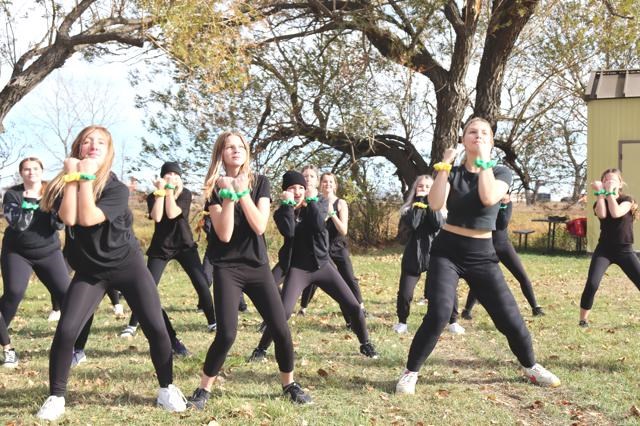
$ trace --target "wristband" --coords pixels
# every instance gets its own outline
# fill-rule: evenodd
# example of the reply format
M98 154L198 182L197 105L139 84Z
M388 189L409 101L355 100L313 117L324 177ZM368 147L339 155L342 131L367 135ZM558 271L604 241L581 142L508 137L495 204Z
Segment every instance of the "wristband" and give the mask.
M280 204L283 206L288 206L295 207L297 203L293 200L291 199L287 199L289 200L281 200Z
M165 183L164 189L167 189L172 190L176 189L176 186L172 184L168 183L166 185Z
M219 191L219 194L220 198L225 199L229 199L234 202L237 200L237 196L235 192L226 188L224 188Z
M419 208L424 209L428 208L428 204L427 204L420 202L414 202L412 206L416 208Z
M439 162L435 164L434 165L433 167L435 171L443 171L450 172L452 167L452 165L448 163L443 162Z
M334 211L332 211L328 213L328 217L332 217L337 215L337 213L334 209Z
M39 206L38 204L27 202L29 201L23 200L22 203L21 208L24 210L29 210L33 211L38 210Z
M166 191L163 189L159 189L155 191L154 190L153 195L156 197L165 197L166 195Z
M244 189L246 190L236 193L236 201L243 197L244 196L250 194L250 190L248 189Z
M500 204L499 210L500 209L507 209L508 205L506 204Z
M486 161L482 160L478 157L475 161L475 165L483 169L484 170L491 168L492 168L497 164L497 160L490 160Z
M72 172L74 173L65 174L63 177L64 182L67 183L72 182L76 182L82 180L88 181L95 180L96 176L93 174L84 173L76 172Z
M314 197L306 197L305 200L307 203L312 202L316 202L320 199L316 196Z
M613 191L605 191L604 194L606 196L613 195L613 196L617 195L616 192L615 188Z
M603 195L607 195L607 191L603 189L597 191L594 191L593 195L594 194L596 196Z

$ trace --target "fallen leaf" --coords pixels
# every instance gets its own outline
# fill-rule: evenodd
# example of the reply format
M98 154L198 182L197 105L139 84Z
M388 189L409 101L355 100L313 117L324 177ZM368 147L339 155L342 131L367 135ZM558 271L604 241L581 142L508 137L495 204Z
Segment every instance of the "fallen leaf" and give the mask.
M632 405L630 409L631 414L637 417L640 417L640 410L636 405Z
M321 368L317 370L318 375L324 378L327 378L329 375L329 373L325 370Z

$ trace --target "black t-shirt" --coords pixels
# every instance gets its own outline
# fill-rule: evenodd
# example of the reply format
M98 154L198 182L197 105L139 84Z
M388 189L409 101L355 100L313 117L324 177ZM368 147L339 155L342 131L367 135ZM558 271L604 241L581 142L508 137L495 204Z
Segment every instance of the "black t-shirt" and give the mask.
M478 190L478 173L473 173L467 170L464 165L452 167L448 180L450 187L449 195L447 201L447 208L448 212L447 223L453 225L471 229L478 229L495 230L497 216L500 204L499 202L489 207L484 206L481 201ZM511 172L508 168L501 166L493 167L493 172L496 180L500 180L511 186L512 176Z
M232 267L244 265L255 266L263 265L269 263L264 235L257 235L250 226L246 219L239 202L234 205L234 226L231 238L228 243L220 241L214 229L208 235L207 255L216 267ZM256 175L250 195L253 202L257 205L260 198L270 198L270 185L268 179L262 175ZM222 200L219 196L217 191L214 191L211 197L205 204L205 211L209 211L209 205L222 205Z
M147 251L147 256L165 259L170 259L174 257L183 250L189 249L195 245L191 229L188 221L192 197L191 192L184 187L176 201L177 206L182 210L182 213L173 219L168 219L165 208L160 222L154 222L154 233L150 244ZM150 214L157 198L153 194L149 194L147 198L148 210ZM166 203L164 196L161 202Z
M84 226L76 225L71 227L67 226L64 253L71 267L77 272L85 276L101 279L107 278L111 271L124 268L136 256L131 256L132 251L140 249L132 228L133 217L128 205L129 189L111 173L100 197L96 202L96 206L102 211L106 218L104 222L91 226Z
M8 250L16 252L29 259L37 259L48 255L55 251L60 249L60 242L58 234L58 223L54 215L43 211L38 208L22 208L23 200L34 206L39 205L40 199L23 197L24 187L22 183L7 190L3 198L3 209L5 218L9 224L5 230L2 245L2 250Z
M605 198L606 212L606 216L604 219L600 219L600 232L599 243L608 247L633 244L634 240L633 235L633 216L631 211L619 218L615 219L611 217L608 206L608 200ZM620 195L617 199L618 204L625 202L629 202L633 203L633 199L629 196L625 195Z

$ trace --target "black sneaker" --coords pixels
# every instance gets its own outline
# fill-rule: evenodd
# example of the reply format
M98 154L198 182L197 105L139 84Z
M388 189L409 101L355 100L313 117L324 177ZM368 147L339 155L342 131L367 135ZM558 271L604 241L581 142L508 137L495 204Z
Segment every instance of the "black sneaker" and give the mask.
M466 309L463 309L462 314L461 312L461 317L466 320L472 320L473 318L470 311Z
M180 340L176 339L172 346L173 353L177 356L185 357L191 355L187 348L186 347Z
M312 399L308 393L307 395L297 382L293 382L288 385L283 387L283 393L289 396L292 402L299 404L312 404Z
M248 308L246 303L240 302L239 307L240 308L238 308L240 312L244 312L247 311Z
M366 342L366 343L360 345L360 353L367 357L374 359L378 359L379 355L376 351L375 348L371 342Z
M257 348L255 348L252 353L248 359L248 362L265 362L267 354L265 349Z
M540 306L537 306L533 308L532 309L533 316L543 316L546 314Z
M187 398L187 408L193 408L199 410L203 410L207 402L210 398L210 392L205 390L201 388L197 388L191 397Z
M579 322L579 326L583 328L587 328L589 327L589 323L585 320L580 320Z

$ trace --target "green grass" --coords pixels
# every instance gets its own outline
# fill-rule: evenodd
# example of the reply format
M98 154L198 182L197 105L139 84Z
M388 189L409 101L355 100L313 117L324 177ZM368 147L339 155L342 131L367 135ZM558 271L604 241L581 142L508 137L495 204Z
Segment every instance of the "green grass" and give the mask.
M370 316L368 322L371 338L381 352L380 360L368 360L358 354L357 339L345 329L336 304L323 294L314 299L305 317L293 317L290 322L297 356L296 377L313 394L315 405L297 408L281 397L272 348L268 363L248 364L244 361L258 340L257 325L261 322L254 309L240 315L238 338L224 366L224 381L217 385L206 411L171 415L153 407L157 386L149 356L147 343L141 333L130 341L116 337L127 321L114 318L106 298L99 308L87 348L88 362L71 371L65 424L207 424L214 420L221 424L616 424L638 424L640 418L631 414L631 406L640 406L640 382L636 373L640 368L638 292L616 266L607 272L592 313L592 327L586 330L577 327L578 301L588 266L588 257L523 255L523 260L533 280L537 296L548 315L533 319L516 283L507 275L533 336L538 360L558 375L564 383L559 389L550 390L527 384L520 377L514 357L482 308L476 307L473 321L462 321L468 332L462 336L444 335L422 370L415 397L400 397L393 394L394 384L405 362L412 336L397 336L390 330L395 320L395 303L400 257L398 248L353 257ZM13 341L21 357L21 365L16 371L0 370L0 417L5 424L35 422L34 414L47 394L47 355L55 325L46 322L50 299L43 286L33 282L12 325ZM184 273L171 263L160 284L161 296L181 337L194 356L175 360L175 383L188 395L197 385L202 361L213 336L206 333L205 317L195 311L196 296ZM411 332L416 329L427 307L413 305L409 325ZM461 285L461 304L467 290ZM415 296L423 290L420 282Z
M444 333L434 352L423 367L415 396L399 397L392 392L405 362L412 335L398 336L392 332L402 248L396 246L381 250L358 250L353 259L367 307L370 336L382 356L376 361L359 356L357 338L345 329L337 305L320 291L304 317L294 316L290 321L296 356L296 379L313 394L315 405L297 408L282 397L272 347L266 364L247 364L245 360L260 338L256 330L261 320L250 303L250 312L239 314L238 337L228 356L222 376L205 411L171 415L154 407L157 385L146 342L141 332L131 341L117 337L128 320L114 318L107 297L100 305L87 347L88 362L71 371L64 424L149 425L163 424L284 425L403 425L476 425L507 424L530 425L625 425L640 424L640 416L632 414L632 407L640 407L640 360L640 310L640 293L616 266L610 268L604 278L591 315L592 327L585 330L577 326L579 301L590 258L562 253L552 256L537 254L535 242L532 251L521 255L547 316L534 319L516 282L505 274L532 334L538 361L562 378L562 387L551 390L530 385L522 381L515 358L481 306L475 308L473 321L461 321L468 333L459 337ZM36 424L35 414L48 394L48 352L56 325L45 321L50 308L49 295L39 282L33 281L11 326L13 342L22 360L16 371L0 369L0 424ZM188 395L197 387L204 356L214 336L206 332L205 316L196 312L196 295L187 278L174 261L166 270L160 286L161 297L180 337L194 355L174 360L174 383ZM138 211L136 215L136 233L146 247L153 229ZM527 226L530 219L548 212L518 210L512 228ZM410 331L415 332L427 307L413 304L409 324ZM272 255L280 241L276 236L270 238ZM468 289L462 283L459 292L461 305ZM422 294L424 282L419 283L414 296ZM541 246L545 229L539 228Z

